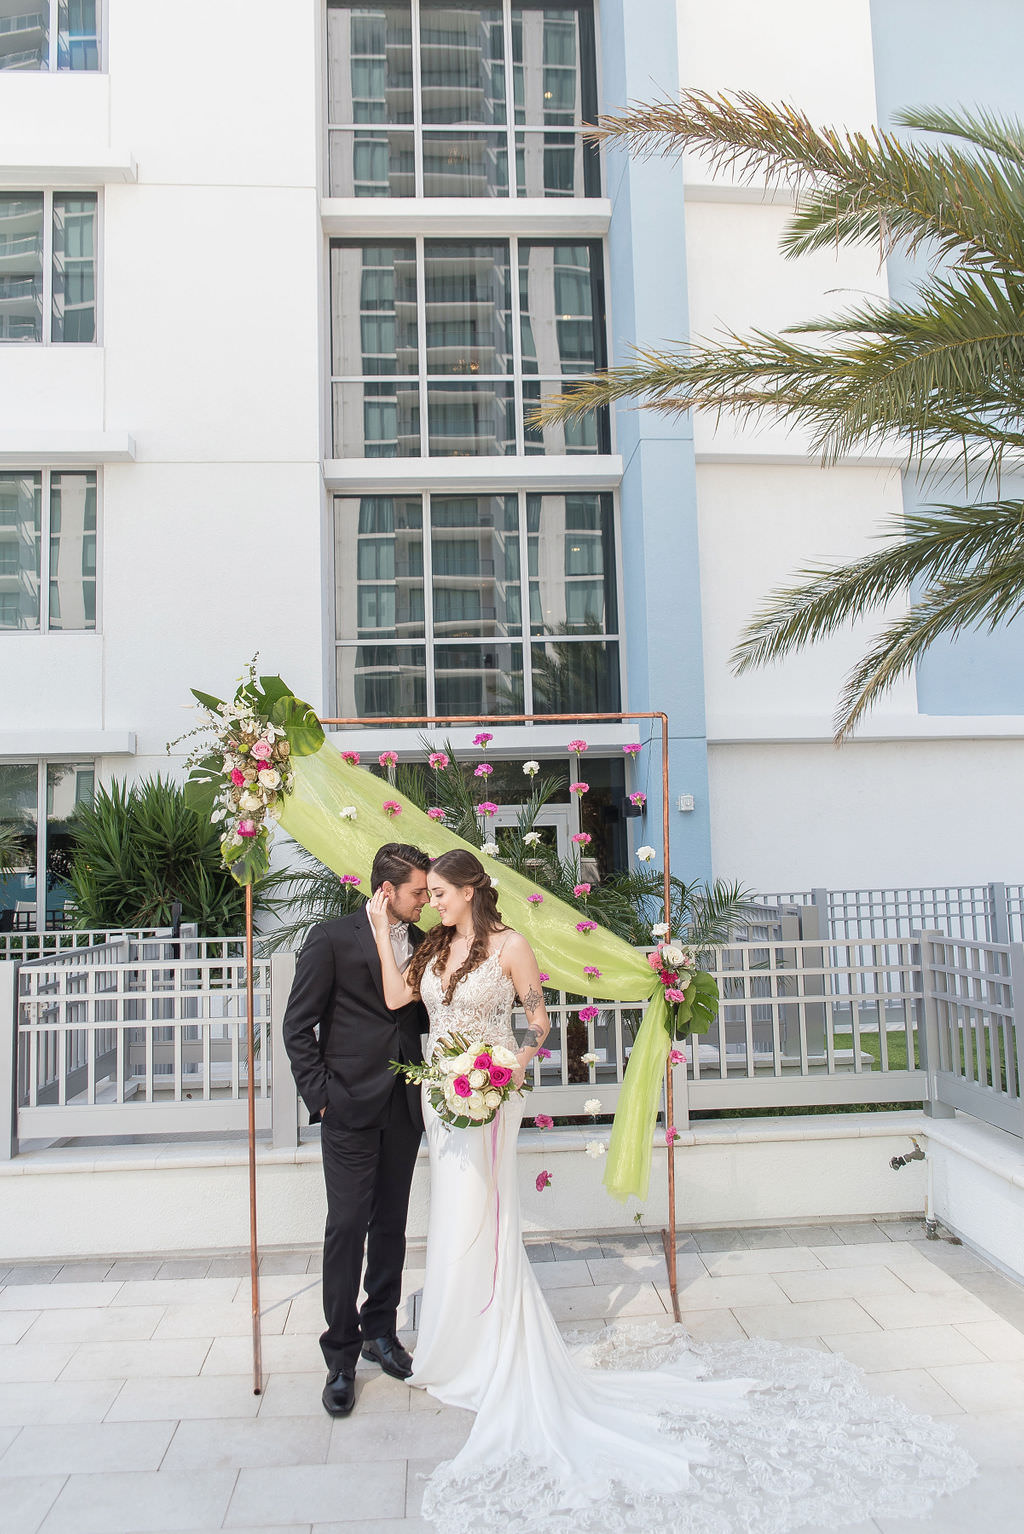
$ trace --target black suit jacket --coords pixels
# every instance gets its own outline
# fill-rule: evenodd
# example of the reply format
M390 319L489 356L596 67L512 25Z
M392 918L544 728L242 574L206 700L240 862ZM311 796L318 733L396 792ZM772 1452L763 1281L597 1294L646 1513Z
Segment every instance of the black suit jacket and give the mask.
M299 955L283 1023L283 1037L300 1094L315 1119L326 1105L341 1124L354 1129L381 1127L387 1122L388 1104L397 1079L388 1066L391 1059L417 1063L422 1060L421 1035L429 1027L425 1010L419 1001L393 1011L385 1004L379 956L365 908L345 917L313 927ZM422 1124L419 1086L406 1087L413 1123ZM410 925L410 940L415 947L425 934Z

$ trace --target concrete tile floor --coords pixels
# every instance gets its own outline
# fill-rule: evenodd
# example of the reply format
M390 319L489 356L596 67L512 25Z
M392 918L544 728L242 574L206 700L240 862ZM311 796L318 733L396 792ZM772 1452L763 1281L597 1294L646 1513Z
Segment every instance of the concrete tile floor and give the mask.
M218 1529L251 1534L337 1534L360 1527L375 1534L427 1534L419 1512L424 1475L463 1443L471 1418L360 1364L356 1413L335 1423L320 1410L319 1253L294 1251L266 1254L261 1263L265 1389L254 1397L249 1370L249 1287L245 1257L144 1258L13 1265L0 1273L0 1534L209 1534ZM1024 1288L961 1246L927 1240L916 1221L681 1233L677 1263L684 1323L698 1340L715 1341L760 1335L844 1354L866 1371L871 1388L950 1421L982 1467L978 1481L938 1506L929 1520L859 1524L849 1534L972 1534L983 1516L994 1534L1024 1526ZM628 1316L671 1323L660 1237L639 1232L617 1237L588 1236L531 1244L531 1256L553 1312L567 1329ZM407 1338L415 1326L423 1253L412 1251L402 1300Z

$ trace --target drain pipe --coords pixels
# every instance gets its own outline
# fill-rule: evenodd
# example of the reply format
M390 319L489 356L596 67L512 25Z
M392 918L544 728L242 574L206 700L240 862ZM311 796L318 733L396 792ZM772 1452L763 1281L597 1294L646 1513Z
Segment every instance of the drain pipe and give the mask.
M930 1241L939 1239L937 1222L934 1217L933 1206L933 1170L932 1159L921 1147L916 1137L911 1136L914 1151L890 1158L890 1166L893 1171L898 1171L912 1161L922 1160L926 1162L925 1221L926 1236Z

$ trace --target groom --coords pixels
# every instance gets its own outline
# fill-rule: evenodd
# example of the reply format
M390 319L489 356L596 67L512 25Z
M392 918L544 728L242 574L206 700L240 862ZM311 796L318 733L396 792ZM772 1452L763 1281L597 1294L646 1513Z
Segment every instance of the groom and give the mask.
M384 1002L380 962L367 909L312 927L299 956L283 1024L283 1036L297 1086L314 1122L319 1120L327 1201L322 1284L326 1329L320 1339L329 1374L322 1401L331 1416L347 1416L355 1402L354 1375L359 1355L377 1361L385 1372L403 1380L412 1372L412 1359L396 1337L396 1321L405 1251L405 1228L411 1182L423 1126L418 1087L408 1086L388 1069L390 1060L419 1062L426 1017L420 1002L391 1012ZM378 849L371 872L371 891L383 890L387 897L391 940L400 969L423 936L414 926L428 900L429 857L415 846L392 843ZM356 1308L366 1243L365 1300Z

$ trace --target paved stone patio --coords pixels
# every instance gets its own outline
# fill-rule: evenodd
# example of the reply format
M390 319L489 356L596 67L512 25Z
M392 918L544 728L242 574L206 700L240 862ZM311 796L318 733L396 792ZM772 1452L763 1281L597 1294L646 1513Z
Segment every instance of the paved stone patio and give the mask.
M418 1515L423 1473L460 1447L472 1419L361 1364L356 1412L333 1423L318 1404L324 1374L317 1343L321 1322L317 1255L295 1250L262 1258L264 1394L251 1390L248 1261L245 1257L94 1260L0 1268L0 1534L203 1534L222 1529L255 1534L337 1534L355 1527L378 1534L420 1534L430 1528ZM982 1467L979 1480L939 1505L929 1520L883 1520L849 1527L849 1534L967 1534L1024 1530L1024 1290L961 1245L927 1240L920 1222L883 1222L699 1232L679 1237L679 1284L685 1324L696 1338L714 1340L758 1335L842 1353L868 1373L872 1387L953 1424ZM671 1320L660 1238L639 1233L618 1239L585 1238L532 1244L531 1256L558 1321L570 1328L626 1316ZM412 1250L406 1272L403 1335L414 1337L422 1255Z

